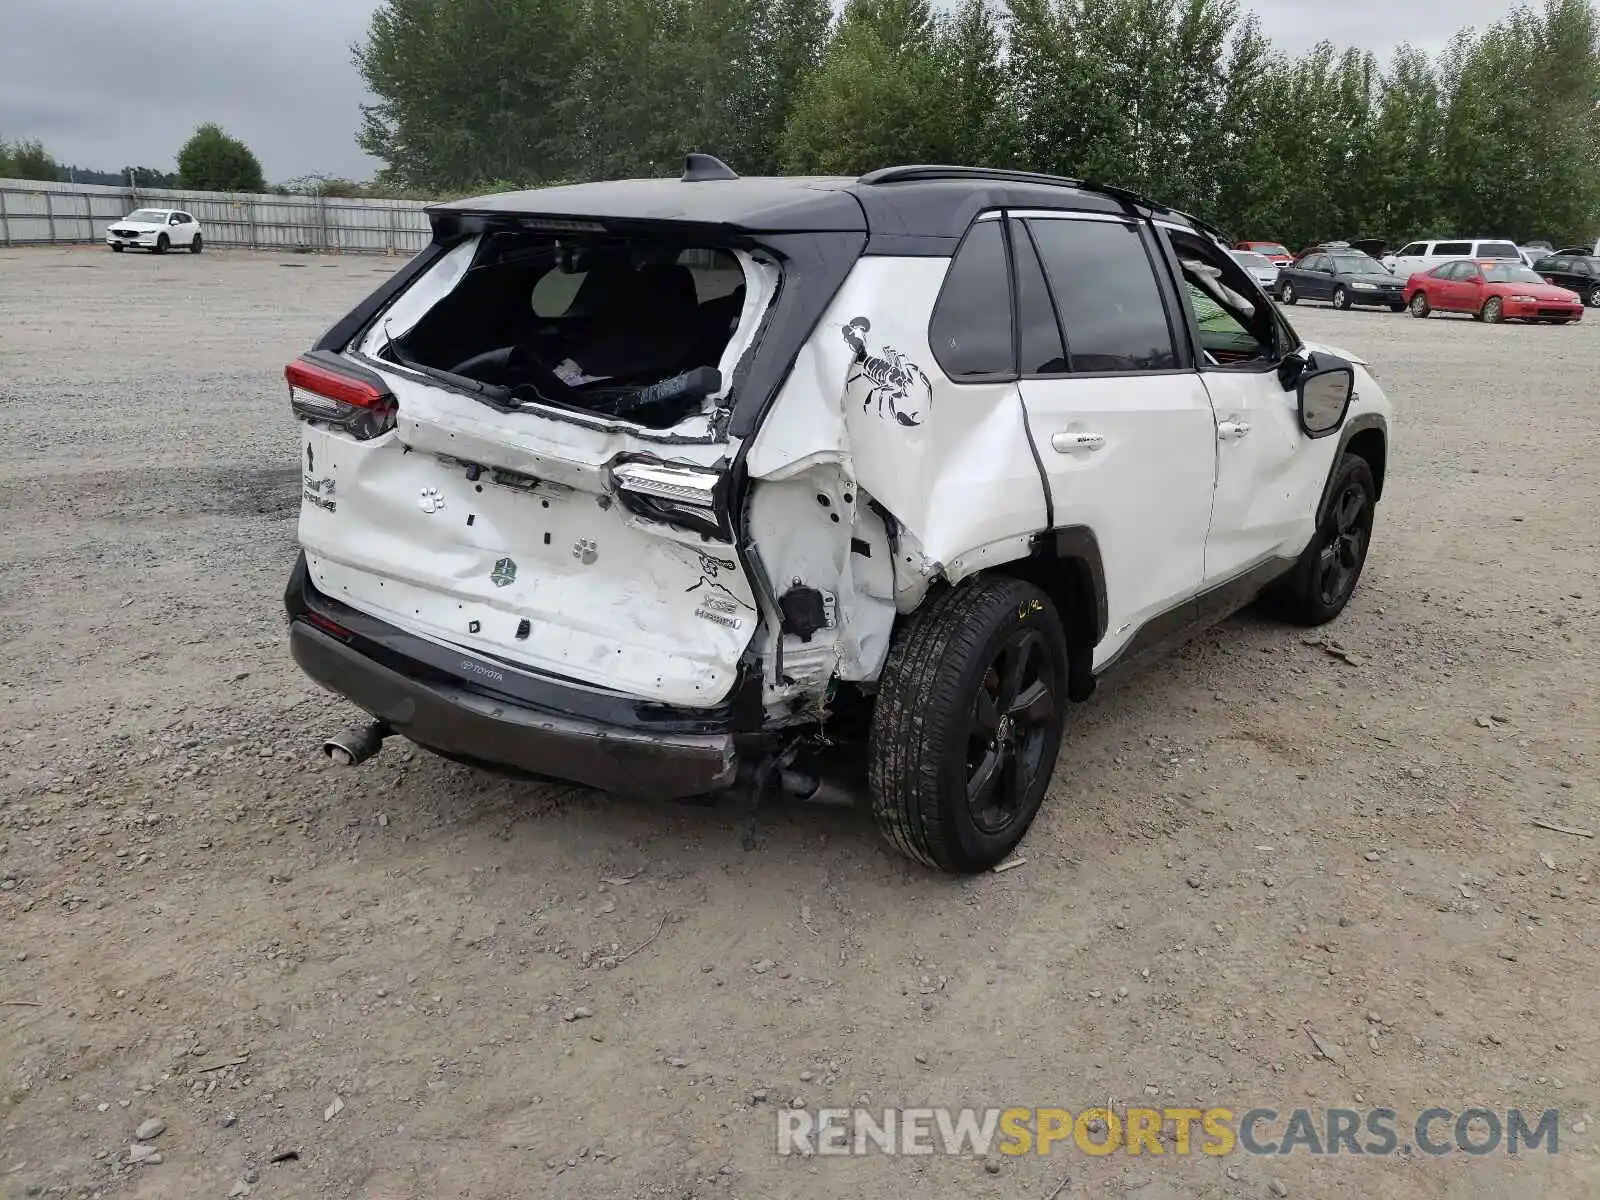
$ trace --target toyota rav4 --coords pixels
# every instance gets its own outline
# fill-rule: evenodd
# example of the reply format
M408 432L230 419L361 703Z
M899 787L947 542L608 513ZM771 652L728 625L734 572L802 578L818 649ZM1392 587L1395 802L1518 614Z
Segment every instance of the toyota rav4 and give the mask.
M1045 175L935 165L884 169L857 179L741 178L715 159L690 155L683 177L558 187L432 206L432 243L287 369L291 405L302 426L301 555L287 589L292 655L312 678L371 714L370 737L342 749L359 759L391 731L455 760L658 798L816 783L800 762L859 751L878 824L898 850L936 868L967 873L1000 863L1034 820L1057 761L1068 703L1087 700L1099 679L1266 595L1289 620L1313 626L1336 618L1351 598L1368 551L1387 462L1391 407L1364 363L1332 348L1306 344L1209 226L1128 191Z

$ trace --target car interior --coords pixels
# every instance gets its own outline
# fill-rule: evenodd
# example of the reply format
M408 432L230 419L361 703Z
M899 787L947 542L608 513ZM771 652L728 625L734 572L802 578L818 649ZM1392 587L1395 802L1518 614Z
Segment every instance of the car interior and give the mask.
M722 390L719 361L741 319L746 284L739 260L727 250L624 238L570 239L516 232L490 234L460 283L403 336L390 342L383 353L399 363L424 367L505 389L514 401L543 403L621 418L651 428L669 428L702 408L705 398Z
M1275 305L1230 255L1198 235L1168 230L1178 255L1191 306L1196 316L1202 350L1210 366L1272 364L1287 352L1289 339Z

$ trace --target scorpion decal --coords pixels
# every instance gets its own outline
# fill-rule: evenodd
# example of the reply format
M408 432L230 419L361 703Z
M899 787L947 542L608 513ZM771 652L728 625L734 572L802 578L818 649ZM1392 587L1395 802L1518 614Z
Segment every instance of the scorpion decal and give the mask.
M901 352L885 345L880 356L868 353L865 334L871 330L871 321L862 315L843 326L842 335L845 341L856 353L847 382L847 388L861 378L869 383L863 405L863 412L871 411L875 403L878 417L884 416L885 406L898 424L909 427L922 425L931 404L931 385L923 370Z

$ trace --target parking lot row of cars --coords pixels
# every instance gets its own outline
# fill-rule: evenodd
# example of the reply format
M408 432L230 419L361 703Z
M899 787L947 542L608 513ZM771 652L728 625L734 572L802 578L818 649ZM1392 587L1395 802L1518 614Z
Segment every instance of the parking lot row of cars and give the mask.
M1323 301L1342 311L1357 307L1385 307L1423 319L1438 311L1466 313L1490 323L1512 320L1565 324L1582 319L1584 308L1600 306L1600 249L1570 248L1533 257L1529 250L1505 239L1461 239L1416 242L1380 259L1365 249L1344 241L1312 246L1296 258L1280 244L1259 241L1239 242L1232 253L1241 266L1280 303L1291 305L1304 301Z

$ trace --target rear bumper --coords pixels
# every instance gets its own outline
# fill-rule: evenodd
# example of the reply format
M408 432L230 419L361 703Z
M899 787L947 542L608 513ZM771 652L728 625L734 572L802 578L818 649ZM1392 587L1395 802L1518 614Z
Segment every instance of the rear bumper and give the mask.
M454 678L424 658L409 658L402 649L411 636L338 604L309 587L302 558L289 585L286 602L291 619L290 648L295 661L308 676L421 746L446 756L646 798L673 799L723 790L735 783L737 758L731 712L721 709L690 713L659 709L547 679L537 679L538 705ZM425 643L426 647L466 661L479 661L503 677L523 675L512 668ZM592 715L597 706L607 708L613 720Z

